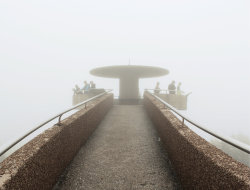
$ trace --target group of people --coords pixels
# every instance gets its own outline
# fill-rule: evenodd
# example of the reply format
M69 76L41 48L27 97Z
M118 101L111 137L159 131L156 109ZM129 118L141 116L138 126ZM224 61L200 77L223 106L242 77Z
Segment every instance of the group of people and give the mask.
M177 88L175 85L175 81L173 80L168 86L169 95L170 94L175 94L180 95L184 92L181 91L181 82L178 83ZM161 90L160 88L160 84L161 83L157 82L154 90L154 93L159 94Z
M81 88L77 85L76 84L74 89L73 87L74 95L79 94L88 93L91 89L95 89L96 87L95 83L92 81L91 80L89 84L87 81L84 81L84 86Z

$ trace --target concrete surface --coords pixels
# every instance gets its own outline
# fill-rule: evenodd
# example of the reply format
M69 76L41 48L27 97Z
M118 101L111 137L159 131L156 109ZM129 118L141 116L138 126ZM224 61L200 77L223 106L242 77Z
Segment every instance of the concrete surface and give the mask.
M106 116L102 122L86 143L80 150L77 155L61 177L54 189L55 190L73 190L77 189L96 190L146 190L181 189L173 172L171 165L155 130L142 105L115 105Z
M183 189L217 189L250 190L250 168L247 166L237 161L208 142L195 133L185 125L182 126L182 122L174 116L172 112L165 108L161 102L160 102L147 92L144 95L144 104L149 116L150 116L161 137L170 159L181 182Z
M49 190L53 188L58 178L73 159L75 155L95 129L113 104L113 94L108 94L89 102L86 108L79 111L62 121L62 126L55 125L42 133L26 144L0 163L0 190Z

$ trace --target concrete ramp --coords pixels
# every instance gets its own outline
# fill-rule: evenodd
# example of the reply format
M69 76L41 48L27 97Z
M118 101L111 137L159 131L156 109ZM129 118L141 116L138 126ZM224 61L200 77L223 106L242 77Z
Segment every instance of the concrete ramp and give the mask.
M106 116L99 126L84 146L82 147L77 155L61 177L54 189L54 190L63 189L68 190L72 189L103 190L125 190L136 189L141 190L145 189L149 190L174 189L181 189L174 174L169 161L156 131L155 130L142 105L115 105Z

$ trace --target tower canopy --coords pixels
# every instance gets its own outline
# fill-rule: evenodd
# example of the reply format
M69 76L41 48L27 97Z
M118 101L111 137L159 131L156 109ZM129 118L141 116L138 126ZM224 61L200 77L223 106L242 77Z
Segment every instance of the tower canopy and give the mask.
M139 99L139 78L149 78L163 76L168 74L170 72L166 69L165 69L158 67L148 66L126 65L120 65L118 66L108 66L104 67L96 68L90 71L91 74L96 76L110 78L119 78L120 82L119 91L119 99L122 100L134 100Z
M90 72L93 75L101 77L114 78L120 78L127 75L131 76L131 75L136 77L139 78L147 78L163 76L169 73L170 72L166 69L165 69L158 67L148 66L128 65L121 65L117 66L109 66L92 69Z

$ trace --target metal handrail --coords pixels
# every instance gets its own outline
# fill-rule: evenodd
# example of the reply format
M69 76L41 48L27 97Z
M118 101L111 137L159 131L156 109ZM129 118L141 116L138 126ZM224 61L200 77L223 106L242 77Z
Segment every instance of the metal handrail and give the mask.
M157 89L153 88L155 89L144 89L147 90L152 90L155 91L153 90L164 91L169 91L169 89ZM171 89L170 91L172 91Z
M156 91L160 92L165 91L166 93L169 92L176 92L176 90L162 89L144 89L147 90Z
M85 109L87 104L87 103L99 97L112 91L112 90L109 89L109 90L86 100L80 103L75 106L71 107L71 108L66 110L66 111L60 113L46 121L41 124L33 129L32 129L29 131L24 135L19 138L13 142L8 146L2 150L0 150L0 157L17 144L25 138L34 132L39 129L46 124L57 118L58 118L58 122L57 125L61 126L61 118L63 114L68 113L68 112L73 110L83 105L85 105Z
M153 91L162 92L163 91L167 93L173 92L177 92L177 90L161 89L145 89L145 91L149 91L147 90ZM180 92L182 92L181 95L188 96L193 92L190 92L186 94L185 95L183 91Z
M149 92L150 94L162 103L172 111L176 114L180 116L182 119L182 125L184 125L184 122L187 121L196 127L209 134L237 148L247 153L248 154L250 154L250 146L246 144L240 142L236 140L229 137L224 137L226 136L219 135L208 129L207 129L196 123L187 117L183 115L179 112L172 106L170 105L165 101L160 98L156 95L153 94ZM144 90L147 91L147 89Z

